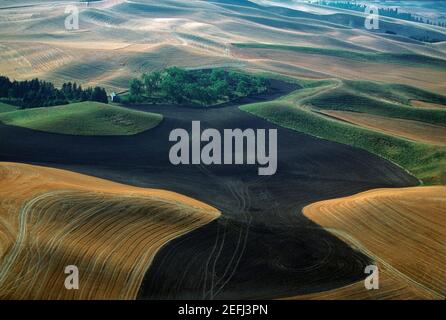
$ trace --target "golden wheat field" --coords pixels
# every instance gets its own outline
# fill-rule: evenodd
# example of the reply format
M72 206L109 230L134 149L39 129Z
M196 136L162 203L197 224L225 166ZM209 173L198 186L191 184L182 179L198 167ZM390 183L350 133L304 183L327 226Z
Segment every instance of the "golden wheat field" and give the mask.
M446 186L420 187L396 189L381 189L366 192L349 197L315 203L304 208L304 214L327 230L374 260L380 269L380 290L369 291L365 290L363 282L358 283L336 290L297 298L337 299L444 299L446 290L446 267L444 263L446 259Z
M136 188L61 170L14 163L0 163L0 295L2 299L135 299L145 274L157 252L169 241L216 219L220 214L217 210L196 200L167 191ZM79 290L66 290L64 284L67 275L63 272L68 265L76 265L79 270Z

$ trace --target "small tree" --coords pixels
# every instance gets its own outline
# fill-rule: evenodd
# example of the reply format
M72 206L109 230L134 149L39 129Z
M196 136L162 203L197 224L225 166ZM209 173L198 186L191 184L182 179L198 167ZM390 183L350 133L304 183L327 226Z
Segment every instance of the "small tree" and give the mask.
M248 83L244 80L242 80L238 83L236 91L239 95L244 96L248 95L249 93L249 88Z
M132 79L130 83L130 95L134 97L140 98L142 96L143 90L143 84L141 80L137 79Z
M105 103L108 103L108 98L105 89L99 87L95 87L93 90L93 91L91 99L93 101Z
M160 88L161 77L161 73L157 71L149 74L143 74L142 79L144 86L145 92L149 97L154 95Z

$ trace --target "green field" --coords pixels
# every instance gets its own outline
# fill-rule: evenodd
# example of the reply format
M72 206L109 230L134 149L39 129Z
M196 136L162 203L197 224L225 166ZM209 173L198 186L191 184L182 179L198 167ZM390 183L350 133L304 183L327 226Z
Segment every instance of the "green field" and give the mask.
M314 106L321 102L320 107L327 102L326 96L333 96L331 107L324 105L325 109L337 109L376 113L374 109L375 105L369 104L370 100L362 100L363 96L358 96L354 99L342 102L336 93L345 89L345 83L338 81L306 81L300 82L304 88L275 101L246 105L240 108L245 111L270 121L278 125L321 138L353 146L369 151L393 162L404 168L422 181L425 185L446 184L446 148L420 143L389 135L330 118L318 113ZM377 109L380 113L388 112L394 117L414 115L407 111L410 107L388 104L379 105ZM435 119L436 113L432 114L428 113L432 118L425 116L431 122L443 122ZM423 111L436 111L434 110L413 109ZM351 82L346 84L351 87ZM339 106L345 106L345 108L339 108ZM438 119L444 119L443 115ZM366 103L362 106L360 102Z
M96 102L84 102L61 106L29 109L13 111L0 114L0 121L5 124L9 125L22 127L45 132L74 135L97 136L109 136L132 135L145 131L157 126L163 120L161 115L132 110L116 106L109 105Z
M17 110L17 108L18 107L14 106L0 102L0 113L9 112Z
M315 47L296 46L275 44L255 43L233 43L233 46L238 48L255 49L268 49L289 51L298 53L328 56L342 58L355 61L381 63L390 63L416 67L446 68L446 60L441 59L424 55L408 53L396 53L368 52L354 51L335 49Z

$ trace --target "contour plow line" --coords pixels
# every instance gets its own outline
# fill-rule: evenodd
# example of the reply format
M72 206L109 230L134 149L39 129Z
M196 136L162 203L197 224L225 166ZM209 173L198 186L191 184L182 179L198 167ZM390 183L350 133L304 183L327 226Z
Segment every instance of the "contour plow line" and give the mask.
M435 299L444 300L446 296L441 294L422 284L413 279L404 273L400 271L374 253L368 249L359 241L342 230L338 230L327 228L326 230L341 239L350 244L354 248L366 255L374 261L378 263L374 264L377 265L384 269L392 275L405 281L409 284L418 287L418 288L427 292Z

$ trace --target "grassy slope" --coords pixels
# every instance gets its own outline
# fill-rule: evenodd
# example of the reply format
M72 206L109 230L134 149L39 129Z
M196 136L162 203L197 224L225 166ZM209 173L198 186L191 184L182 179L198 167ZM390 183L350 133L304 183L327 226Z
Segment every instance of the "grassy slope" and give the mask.
M233 45L238 48L257 49L268 49L283 50L306 54L313 54L329 56L347 59L357 61L381 63L389 63L405 65L417 67L446 68L446 60L428 56L415 54L403 53L398 54L396 53L376 53L353 51L324 48L284 45L257 43L234 43Z
M17 107L7 104L0 102L0 113L9 112L17 110Z
M320 82L307 82L302 84L304 88L288 96L275 101L248 105L241 107L241 109L248 112L266 119L276 124L321 138L361 148L381 156L403 167L427 184L446 184L446 148L410 141L363 128L326 117L304 106L313 104L313 100L337 90L342 90L342 84L334 81L327 87L327 81Z
M131 110L120 107L93 102L83 102L62 106L21 110L10 112L0 114L0 121L8 125L18 126L36 130L54 133L77 135L98 135L102 136L115 135L131 135L139 133L157 126L163 120L161 115Z

